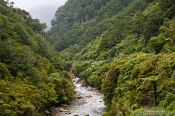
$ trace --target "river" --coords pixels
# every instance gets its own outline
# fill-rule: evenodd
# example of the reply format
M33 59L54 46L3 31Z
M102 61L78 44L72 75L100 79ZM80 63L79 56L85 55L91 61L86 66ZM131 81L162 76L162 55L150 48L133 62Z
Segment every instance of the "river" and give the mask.
M55 108L54 111L53 116L101 116L101 115L103 111L105 106L104 107L103 97L101 93L96 89L89 86L85 86L82 81L78 80L80 79L72 75L73 79L73 82L75 87L76 97L69 105L63 105L60 107Z

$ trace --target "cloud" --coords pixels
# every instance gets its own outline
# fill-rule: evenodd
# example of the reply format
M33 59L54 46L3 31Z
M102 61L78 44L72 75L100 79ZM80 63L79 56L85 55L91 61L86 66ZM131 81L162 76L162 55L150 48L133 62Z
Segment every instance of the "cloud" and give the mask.
M53 5L47 5L45 6L35 7L30 10L30 14L31 13L33 18L39 18L41 22L45 22L50 29L51 24L51 20L52 20L55 14L55 12L57 9L57 7Z
M50 23L53 18L55 13L58 8L59 7L63 5L64 5L67 0L9 0L15 2L15 5L14 6L25 10L29 12L32 16L33 18L37 18L41 20L41 22L43 22L47 23L48 27L50 27Z

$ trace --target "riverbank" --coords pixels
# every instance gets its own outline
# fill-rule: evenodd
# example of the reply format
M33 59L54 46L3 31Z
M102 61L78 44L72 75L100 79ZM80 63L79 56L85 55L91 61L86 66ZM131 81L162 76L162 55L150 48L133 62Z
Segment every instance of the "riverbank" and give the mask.
M101 93L96 89L86 85L76 77L73 74L72 77L75 88L76 96L74 100L70 103L68 104L63 104L62 106L54 108L52 112L52 116L101 116L101 115L103 111L105 106L104 107L103 97Z

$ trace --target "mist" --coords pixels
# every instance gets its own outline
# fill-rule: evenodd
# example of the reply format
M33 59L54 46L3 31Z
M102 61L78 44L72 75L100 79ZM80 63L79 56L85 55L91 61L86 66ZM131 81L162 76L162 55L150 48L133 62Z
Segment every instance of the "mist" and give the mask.
M46 23L48 28L52 27L51 26L51 21L54 17L56 10L61 6L65 4L67 0L39 0L33 1L35 0L9 0L12 1L15 3L14 6L25 10L29 12L33 18L39 18L42 23Z

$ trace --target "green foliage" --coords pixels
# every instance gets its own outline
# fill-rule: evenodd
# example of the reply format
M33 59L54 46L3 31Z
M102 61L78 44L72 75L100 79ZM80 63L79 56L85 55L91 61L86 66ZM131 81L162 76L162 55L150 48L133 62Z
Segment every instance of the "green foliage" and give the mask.
M73 72L79 77L82 79L83 79L90 85L95 87L99 89L101 89L102 80L104 77L105 72L109 70L108 68L110 64L109 65L108 61L104 61L92 62L91 61L81 62L77 61L79 62L74 62L72 68Z
M34 31L38 33L42 34L45 28L46 28L46 24L41 24L39 20L37 19L33 19L35 20L32 20L29 24Z
M160 53L164 43L165 42L164 39L156 37L152 37L154 38L151 38L149 42L147 47L151 49L153 49L149 51L154 52L158 54L159 53Z
M12 77L6 65L7 64L1 63L0 64L0 79L10 79L8 78Z
M37 111L37 107L40 107L38 103L40 103L40 97L41 97L37 89L33 86L25 83L21 81L9 82L11 81L5 81L1 80L0 85L1 90L0 101L1 101L0 108L0 114L3 115L20 115L24 114L29 115L33 114L36 109Z
M5 116L21 116L25 115L30 116L38 115L39 113L44 111L49 106L62 103L69 102L74 96L74 90L71 78L65 71L61 70L62 66L62 62L58 56L57 52L53 49L44 36L44 32L45 24L41 24L38 19L32 19L29 13L23 10L19 9L13 8L13 4L0 0L0 115ZM44 113L41 114L45 115Z
M115 87L111 87L113 81L109 81L108 76L104 78L106 78L103 83L103 84L108 83L110 84L103 85L103 90L105 97L109 96L105 94L108 94L109 90L105 91L104 90L108 88L112 88L113 91L115 88L115 92L110 92L112 98L109 99L109 101L105 101L108 106L108 112L115 112L115 116L120 114L120 112L124 112L126 114L130 113L130 110L134 104L138 104L138 106L151 106L153 107L155 105L164 109L168 112L172 111L167 109L169 105L162 105L168 101L164 101L166 95L175 93L172 91L174 84L174 79L172 78L173 72L172 66L170 65L171 63L174 59L175 58L174 53L170 54L167 57L167 54L154 55L150 54L140 53L142 54L138 54L132 55L126 58L120 59L119 58L112 64L121 71L119 76L115 76L116 78L118 77L118 81L114 83ZM128 110L124 109L121 109L121 107L125 107L124 103L126 103L129 108ZM169 100L175 101L171 98ZM131 66L131 61L133 62ZM115 110L118 109L118 111ZM113 70L115 69L114 67Z
M57 102L59 103L68 102L74 97L74 90L72 82L71 84L71 79L67 73L65 72L63 73L54 73L50 75L50 78L53 82L55 86L56 94L57 96L58 94L57 98Z
M151 52L160 53L162 51L171 52L175 50L174 47L174 35L175 31L173 27L173 26L175 23L174 19L170 20L166 19L163 25L163 26L160 27L160 30L161 32L158 37L152 37L148 43L147 48L145 49L149 49L147 50Z
M120 69L116 68L113 68L115 69L111 69L108 73L107 76L104 81L102 87L103 89L102 90L105 97L104 100L107 106L109 106L111 103L111 99L113 98L114 94L114 90L116 87L118 82L118 78L120 74Z
M68 0L68 2L62 7L57 10L56 17L52 22L52 27L49 31L49 40L60 54L61 57L64 61L66 69L72 69L75 74L86 81L90 85L101 89L104 95L104 100L106 105L106 109L103 115L106 116L123 116L136 115L141 112L146 112L143 107L161 107L165 113L170 113L170 116L174 114L174 79L175 71L174 73L175 43L175 4L173 0L96 0L88 0L84 1L76 0Z

